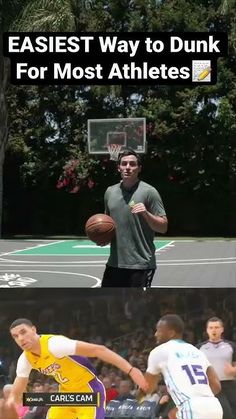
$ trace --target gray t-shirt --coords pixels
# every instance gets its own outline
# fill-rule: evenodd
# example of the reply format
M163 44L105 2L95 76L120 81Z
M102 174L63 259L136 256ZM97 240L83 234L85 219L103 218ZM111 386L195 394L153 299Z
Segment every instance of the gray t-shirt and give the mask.
M148 211L154 215L165 216L165 210L160 195L156 189L143 181L139 181L134 187L129 190L124 189L121 182L108 188L105 193L105 210L114 220L116 224L116 236L111 245L110 256L107 265L109 266L130 269L155 269L156 265L154 239L154 232L149 226L141 214L131 214L132 205L139 203L143 203Z
M198 349L205 353L205 354L215 370L218 376L220 381L227 380L234 380L234 377L227 375L224 371L224 367L226 363L231 363L236 361L236 343L222 339L222 340L218 342L214 342L208 341L202 342L197 345Z

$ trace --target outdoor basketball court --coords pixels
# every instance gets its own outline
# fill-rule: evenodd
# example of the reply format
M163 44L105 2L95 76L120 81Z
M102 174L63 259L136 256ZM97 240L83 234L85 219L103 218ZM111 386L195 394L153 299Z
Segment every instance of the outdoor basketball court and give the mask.
M87 240L0 240L0 288L33 287L90 287L100 287L102 276L109 253L109 245L102 248ZM156 241L156 258L158 267L154 277L152 286L163 288L167 287L176 288L181 287L186 288L193 287L236 287L236 239L219 239L213 240L197 239L175 240L167 239Z

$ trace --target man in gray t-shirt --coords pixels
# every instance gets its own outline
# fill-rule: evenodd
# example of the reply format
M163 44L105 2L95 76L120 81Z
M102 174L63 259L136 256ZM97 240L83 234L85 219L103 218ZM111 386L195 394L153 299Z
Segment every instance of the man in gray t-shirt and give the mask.
M149 184L139 180L139 174L141 170L141 164L140 157L132 150L125 150L120 156L118 162L118 169L122 178L121 182L108 188L105 193L105 212L113 218L116 224L116 236L111 244L110 256L103 276L102 287L150 287L156 267L154 239L155 232L165 233L167 229L167 219L164 207L160 196L157 190Z
M214 368L220 380L222 390L217 397L218 397L222 405L224 413L223 419L236 419L236 347L236 343L227 340L221 337L224 331L223 323L221 319L217 317L212 317L207 322L206 331L208 335L208 340L200 343L196 346L202 351L203 351Z

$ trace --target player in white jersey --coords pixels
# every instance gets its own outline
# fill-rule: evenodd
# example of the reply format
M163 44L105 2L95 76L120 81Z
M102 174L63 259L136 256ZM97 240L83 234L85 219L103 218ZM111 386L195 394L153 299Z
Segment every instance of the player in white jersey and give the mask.
M170 314L162 317L157 324L155 336L159 346L152 350L149 355L147 371L145 376L149 387L149 392L153 391L156 387L160 379L160 373L163 376L169 393L177 407L177 419L222 419L223 415L222 408L218 400L214 395L220 391L221 387L217 375L204 354L192 345L182 340L184 328L184 324L182 320L178 315Z

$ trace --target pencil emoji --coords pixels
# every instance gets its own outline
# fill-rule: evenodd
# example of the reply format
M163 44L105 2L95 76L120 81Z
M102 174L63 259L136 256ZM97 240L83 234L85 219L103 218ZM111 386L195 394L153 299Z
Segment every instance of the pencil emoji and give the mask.
M208 67L206 68L200 73L198 77L198 81L202 81L203 80L210 74L211 70L211 69L212 68Z
M134 200L131 200L128 205L129 205L131 209L132 208L136 205L135 204Z

